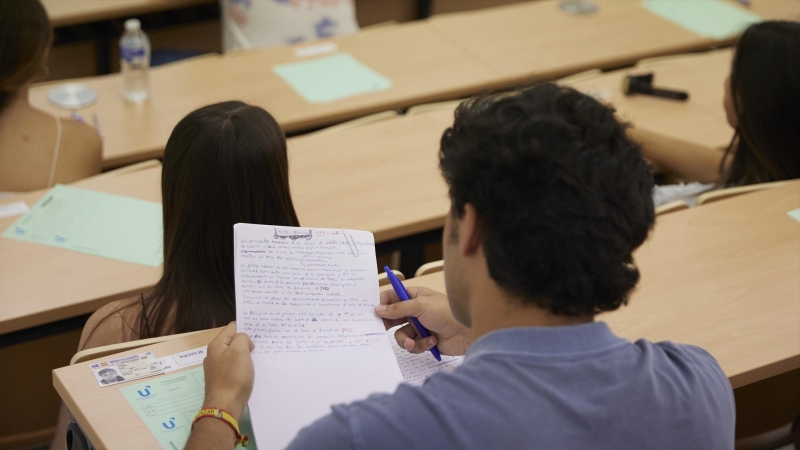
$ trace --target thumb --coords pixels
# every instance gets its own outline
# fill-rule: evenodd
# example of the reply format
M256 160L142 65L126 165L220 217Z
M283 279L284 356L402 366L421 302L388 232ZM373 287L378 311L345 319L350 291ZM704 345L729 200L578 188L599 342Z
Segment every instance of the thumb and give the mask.
M388 305L379 305L375 307L375 311L378 316L385 319L399 319L413 316L414 317L418 317L424 310L422 304L416 299L400 302L399 302Z
M237 333L233 338L229 347L238 351L250 353L254 348L254 344L246 333Z

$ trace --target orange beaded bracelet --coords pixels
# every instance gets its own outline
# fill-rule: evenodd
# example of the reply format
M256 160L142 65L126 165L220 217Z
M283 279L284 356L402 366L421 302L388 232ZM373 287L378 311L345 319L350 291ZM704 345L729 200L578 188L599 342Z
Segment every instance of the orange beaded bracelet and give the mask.
M244 447L246 447L249 439L249 437L241 434L238 422L229 412L219 408L209 408L205 409L201 409L194 418L192 424L192 430L198 420L209 417L218 419L229 425L235 433L236 440L234 443L235 445L240 444Z

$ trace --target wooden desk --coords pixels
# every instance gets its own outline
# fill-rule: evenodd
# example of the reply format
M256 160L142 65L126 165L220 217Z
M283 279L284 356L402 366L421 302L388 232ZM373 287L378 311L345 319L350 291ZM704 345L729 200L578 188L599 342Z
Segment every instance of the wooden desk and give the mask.
M449 207L446 186L438 170L438 142L444 129L452 123L452 111L438 111L393 119L363 127L317 135L313 134L288 140L292 194L299 219L303 226L359 229L373 232L378 243L442 227ZM0 334L28 328L90 313L110 301L131 296L150 288L159 278L162 270L0 237ZM79 182L76 186L160 202L160 185L161 167L103 180ZM47 190L0 201L6 203L23 200L31 207ZM18 217L0 219L0 231L5 231ZM402 198L404 202L390 202L389 198Z
M786 187L744 195L740 197L661 217L652 237L636 255L643 274L641 285L626 308L600 316L620 335L629 339L669 340L699 345L715 356L735 388L800 367L800 276L800 224L785 213L800 206L800 181ZM99 448L130 449L151 448L156 442L132 408L120 406L126 403L119 392L120 386L100 388L87 369L88 362L54 370L54 385L86 436ZM217 334L218 329L203 332L119 354L128 355L148 350L161 357L205 345ZM423 286L445 292L442 272L406 281L409 286Z
M154 268L0 237L0 334L7 333L90 313L111 301L132 296L155 284L161 273L161 268ZM85 180L73 184L79 187L152 201L160 202L160 167L102 180ZM31 207L49 190L42 190L2 200L0 203L24 201ZM21 216L0 219L0 230L5 231Z
M600 95L610 94L610 98L603 100L612 104L622 119L630 122L638 132L637 136L646 146L649 136L668 140L674 145L693 145L707 148L722 149L729 145L734 131L727 122L723 106L724 82L730 71L733 48L680 56L650 63L639 64L635 67L605 73L572 82L568 81L564 83L584 92ZM626 96L621 90L622 81L627 75L640 74L653 71L655 86L687 91L690 95L689 100L684 102L668 100L642 95Z
M619 310L601 315L599 319L607 322L616 334L631 340L643 338L656 342L666 340L697 345L709 351L717 360L735 389L800 367L800 227L800 223L787 215L788 211L800 208L800 180L787 186L748 194L659 217L649 240L634 255L642 277L628 305ZM445 292L442 272L404 282L411 286L423 286Z
M453 110L441 110L417 115L403 116L352 129L317 135L313 134L289 139L290 178L293 197L300 221L304 226L361 229L373 232L377 243L443 227L450 204L446 185L438 169L439 142L445 129L453 124ZM402 200L398 204L389 200Z
M80 112L89 118L96 112L104 135L104 166L111 167L160 156L171 132L180 119L193 110L212 103L237 99L261 106L270 111L286 131L290 133L326 125L375 112L445 99L462 97L487 87L496 77L496 73L455 44L443 37L429 24L418 22L380 30L338 37L331 39L340 49L392 80L393 86L387 90L323 104L309 104L271 70L274 65L302 60L295 55L295 45L239 52L223 56L213 55L155 68L151 72L152 99L141 105L128 103L122 98L120 74L75 80L98 90L99 102ZM50 106L46 98L49 90L60 83L50 83L33 87L29 100L36 107L66 116L68 112ZM321 43L300 45L299 47L316 46Z
M505 84L534 79L551 79L595 68L607 69L625 66L647 57L705 49L732 44L735 38L720 41L700 36L651 13L639 1L591 0L598 5L597 14L587 16L571 15L559 9L559 0L544 0L504 6L485 10L448 14L432 17L431 22L443 35L460 44L491 67L501 73ZM800 19L800 3L795 0L753 0L752 11L764 18L789 18ZM732 0L734 7L742 7Z
M124 18L132 16L177 9L203 3L212 3L217 0L42 0L53 27L58 27L82 24L104 20Z
M129 386L129 383L100 388L88 368L89 361L58 369L53 372L54 386L81 429L94 447L98 449L131 450L162 448L119 391L121 387ZM218 333L220 329L213 329L150 346L145 350L141 348L121 353L126 355L139 353L143 351L151 351L159 358L183 351L201 347L208 344ZM99 360L106 361L111 357L106 357ZM184 370L190 370L198 366L193 366Z

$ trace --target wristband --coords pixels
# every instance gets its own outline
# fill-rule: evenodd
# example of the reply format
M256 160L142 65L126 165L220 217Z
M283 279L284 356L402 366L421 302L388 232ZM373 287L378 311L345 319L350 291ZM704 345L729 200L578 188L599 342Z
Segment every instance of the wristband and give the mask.
M191 429L193 430L195 424L198 420L209 417L218 419L227 424L234 431L236 439L234 443L235 445L240 444L244 447L246 447L248 442L249 437L241 434L237 420L228 412L219 408L209 408L205 409L201 409L196 415L193 420Z

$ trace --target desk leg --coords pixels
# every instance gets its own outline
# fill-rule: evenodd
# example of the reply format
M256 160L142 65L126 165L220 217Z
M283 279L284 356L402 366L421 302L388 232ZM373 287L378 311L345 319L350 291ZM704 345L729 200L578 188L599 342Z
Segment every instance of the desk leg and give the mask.
M108 35L102 34L95 40L96 52L96 73L99 75L103 75L111 73L111 45L113 38Z
M96 447L92 445L75 420L70 412L70 423L67 429L66 437L68 450L96 450Z
M417 19L425 19L431 16L432 12L432 2L435 0L417 0L417 11L418 9Z

